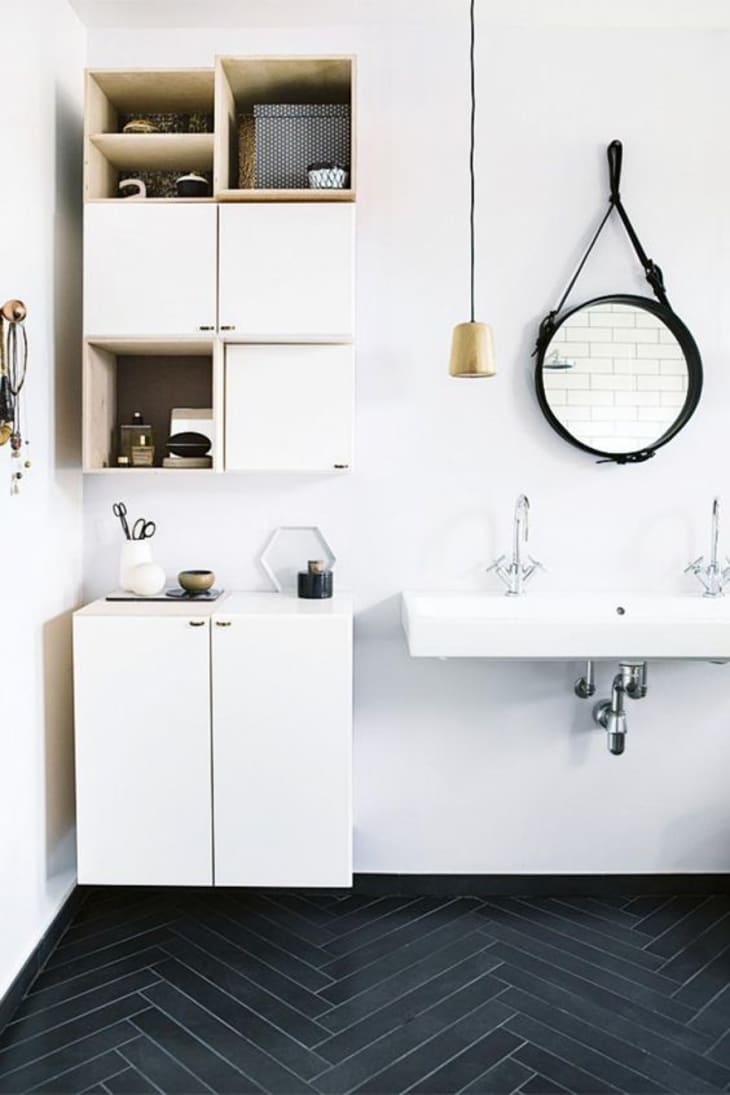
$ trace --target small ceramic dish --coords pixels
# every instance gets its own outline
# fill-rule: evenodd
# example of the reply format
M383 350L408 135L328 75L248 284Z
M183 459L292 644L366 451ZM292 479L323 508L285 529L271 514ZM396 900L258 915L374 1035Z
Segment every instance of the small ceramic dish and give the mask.
M215 580L215 573L209 570L195 569L181 571L178 575L178 581L181 587L188 592L193 593L200 593L205 592L212 588Z

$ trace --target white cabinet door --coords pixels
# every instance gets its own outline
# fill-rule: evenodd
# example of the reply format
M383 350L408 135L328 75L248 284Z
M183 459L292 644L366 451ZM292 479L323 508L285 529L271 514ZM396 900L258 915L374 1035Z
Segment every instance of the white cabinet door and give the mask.
M277 203L223 204L220 209L220 298L219 315L221 330L249 337L289 337L303 339L316 336L345 340L353 336L354 205L345 203Z
M352 878L351 760L351 619L343 614L300 617L254 614L216 618L213 627L213 734L215 874L216 885L247 886L348 886Z
M77 616L74 621L78 877L80 883L140 885L210 885L212 881L212 809L210 743L210 621L192 618Z
M353 407L354 401L354 351L351 345L307 345L257 344L226 347L225 396L225 470L330 470L350 467L352 460Z
M215 331L216 305L217 207L213 204L152 204L121 202L115 203L86 204L85 209L84 274L84 329L87 336L160 336L197 334L204 330Z

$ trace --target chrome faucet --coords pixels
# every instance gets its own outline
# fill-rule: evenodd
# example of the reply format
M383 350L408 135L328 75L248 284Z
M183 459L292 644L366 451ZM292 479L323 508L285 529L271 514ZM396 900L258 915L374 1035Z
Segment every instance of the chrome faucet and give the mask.
M720 500L718 496L713 499L712 514L712 524L710 554L710 562L704 565L704 556L700 556L689 564L685 569L684 573L691 573L695 575L704 587L704 597L721 597L724 593L724 586L730 577L730 566L723 567L718 561L719 549L719 532Z
M506 555L501 555L486 571L494 571L507 587L506 595L517 596L523 593L525 587L538 568L544 569L540 563L531 556L527 555L528 563L523 563L523 549L527 544L529 533L529 516L530 504L527 496L522 494L517 497L514 513L512 561L506 566Z

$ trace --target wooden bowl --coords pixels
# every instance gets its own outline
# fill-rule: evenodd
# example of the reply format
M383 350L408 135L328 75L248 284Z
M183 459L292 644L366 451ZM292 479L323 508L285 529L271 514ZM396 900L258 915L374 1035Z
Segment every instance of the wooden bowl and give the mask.
M183 570L178 575L178 581L180 586L189 593L202 593L207 591L212 588L215 580L215 573L209 570Z

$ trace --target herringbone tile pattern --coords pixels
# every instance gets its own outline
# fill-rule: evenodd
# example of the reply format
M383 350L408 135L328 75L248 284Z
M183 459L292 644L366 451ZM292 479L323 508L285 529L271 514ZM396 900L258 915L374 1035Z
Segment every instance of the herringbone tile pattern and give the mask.
M704 1093L730 1089L730 897L692 896L601 899L479 899L233 891L159 892L93 891L0 1040L0 1092L116 1093L317 1093L321 1095L419 1093L546 1093L555 1092Z

